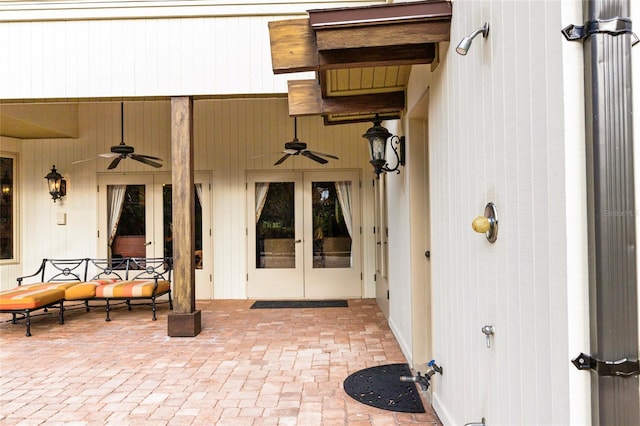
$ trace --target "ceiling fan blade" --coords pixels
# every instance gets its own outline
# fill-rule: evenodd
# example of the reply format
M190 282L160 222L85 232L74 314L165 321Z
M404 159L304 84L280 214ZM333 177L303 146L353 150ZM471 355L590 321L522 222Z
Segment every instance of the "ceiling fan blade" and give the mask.
M147 158L147 156L143 156L134 154L131 154L130 157L132 159L143 163L153 167L158 168L162 167L162 164L152 161Z
M302 155L317 162L321 164L325 164L329 161L316 155L309 151L305 151L307 150L301 152Z
M72 164L76 164L89 161L95 160L101 158L112 158L117 156L120 154L110 153L106 153L102 154L97 155L99 156L79 160L72 162Z
M256 155L248 158L251 160L253 160L277 154L287 153L289 152L283 151L276 151L278 152L274 152L266 154Z
M116 168L119 163L122 159L122 157L118 156L113 160L107 168L108 169L112 169Z
M146 155L140 154L132 154L132 156L134 155L137 157L144 158L152 160L164 161L163 160L162 158Z
M338 160L340 159L336 156L331 154L323 153L320 152L307 150L307 152L311 152L313 154L325 157L327 157Z
M276 163L273 164L275 165L273 166L278 165L285 161L291 154L285 154L284 156L279 159Z
M79 160L72 162L72 164L76 164L88 161L91 161L96 159L99 157L94 157L90 158Z

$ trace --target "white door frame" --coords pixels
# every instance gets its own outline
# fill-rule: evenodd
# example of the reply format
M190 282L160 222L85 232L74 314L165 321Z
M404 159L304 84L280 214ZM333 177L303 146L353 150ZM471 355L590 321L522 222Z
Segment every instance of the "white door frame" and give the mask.
M164 172L156 173L115 173L98 173L98 243L97 252L99 257L108 258L106 239L109 235L107 211L107 195L106 186L111 185L145 185L145 217L146 223L145 227L147 247L146 257L160 257L164 256L162 197L162 185L171 183L171 173ZM194 182L203 184L203 196L201 201L202 211L202 245L202 269L196 269L195 273L196 283L196 299L213 299L213 267L212 220L212 197L211 184L212 180L210 172L196 172L194 176Z
M293 298L323 299L330 298L361 298L363 293L362 284L361 213L360 204L361 192L359 171L330 171L247 172L247 242L246 246L247 258L247 294L250 299L276 298L280 299ZM312 211L310 188L311 182L338 181L352 181L352 207L353 211L352 259L350 268L313 268L313 232L311 220L305 220L305 216ZM270 269L256 267L256 232L255 225L256 205L255 186L257 182L294 182L294 199L296 204L295 215L295 254L295 268Z

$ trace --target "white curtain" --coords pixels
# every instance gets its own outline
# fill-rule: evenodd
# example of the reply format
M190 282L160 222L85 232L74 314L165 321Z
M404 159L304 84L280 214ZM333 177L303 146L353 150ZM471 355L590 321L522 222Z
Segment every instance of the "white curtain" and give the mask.
M121 216L127 185L109 185L107 192L107 199L109 214L108 222L109 234L109 242L108 240L109 253L111 250L111 246L115 237L118 225Z
M197 183L195 184L196 196L197 196L200 203L202 206L203 188L202 183Z
M260 217L264 207L266 201L269 188L269 182L256 182L255 184L256 210L255 215L256 215L255 219L257 224Z
M351 198L352 194L351 187L351 182L335 182L336 191L339 203L342 210L344 220L350 237L353 238L352 221L352 213Z

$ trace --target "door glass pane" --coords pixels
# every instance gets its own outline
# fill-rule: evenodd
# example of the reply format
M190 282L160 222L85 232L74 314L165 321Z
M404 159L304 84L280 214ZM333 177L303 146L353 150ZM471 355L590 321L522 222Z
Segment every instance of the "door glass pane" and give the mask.
M111 257L115 258L128 257L146 257L146 247L145 242L146 236L145 203L145 185L109 185L107 189L109 234L110 232L109 244Z
M294 182L256 182L256 268L295 268L295 229Z
M313 249L313 268L350 268L352 263L351 247L352 243L351 182L312 182L312 219L314 236Z
M163 188L163 253L164 257L173 257L172 244L172 184L165 184ZM195 184L195 230L195 269L203 269L202 218L202 207L200 199L201 195L201 184Z

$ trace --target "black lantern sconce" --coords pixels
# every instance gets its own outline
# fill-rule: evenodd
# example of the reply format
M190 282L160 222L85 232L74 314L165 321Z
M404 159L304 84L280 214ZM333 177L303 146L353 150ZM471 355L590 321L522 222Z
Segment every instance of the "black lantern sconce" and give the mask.
M56 170L55 165L53 164L51 172L46 175L45 178L48 184L49 192L54 202L58 199L66 195L66 182L63 177Z
M381 124L382 121L377 113L373 121L374 125L363 134L363 138L367 139L369 143L371 163L378 178L382 172L391 172L395 171L400 174L399 166L405 164L405 137L393 135L385 128ZM390 168L386 160L386 152L387 140L391 137L390 144L396 158L396 167Z
M7 171L5 171L4 175L0 180L0 188L1 194L3 198L8 199L11 194L12 190L12 181L10 177L9 176Z

